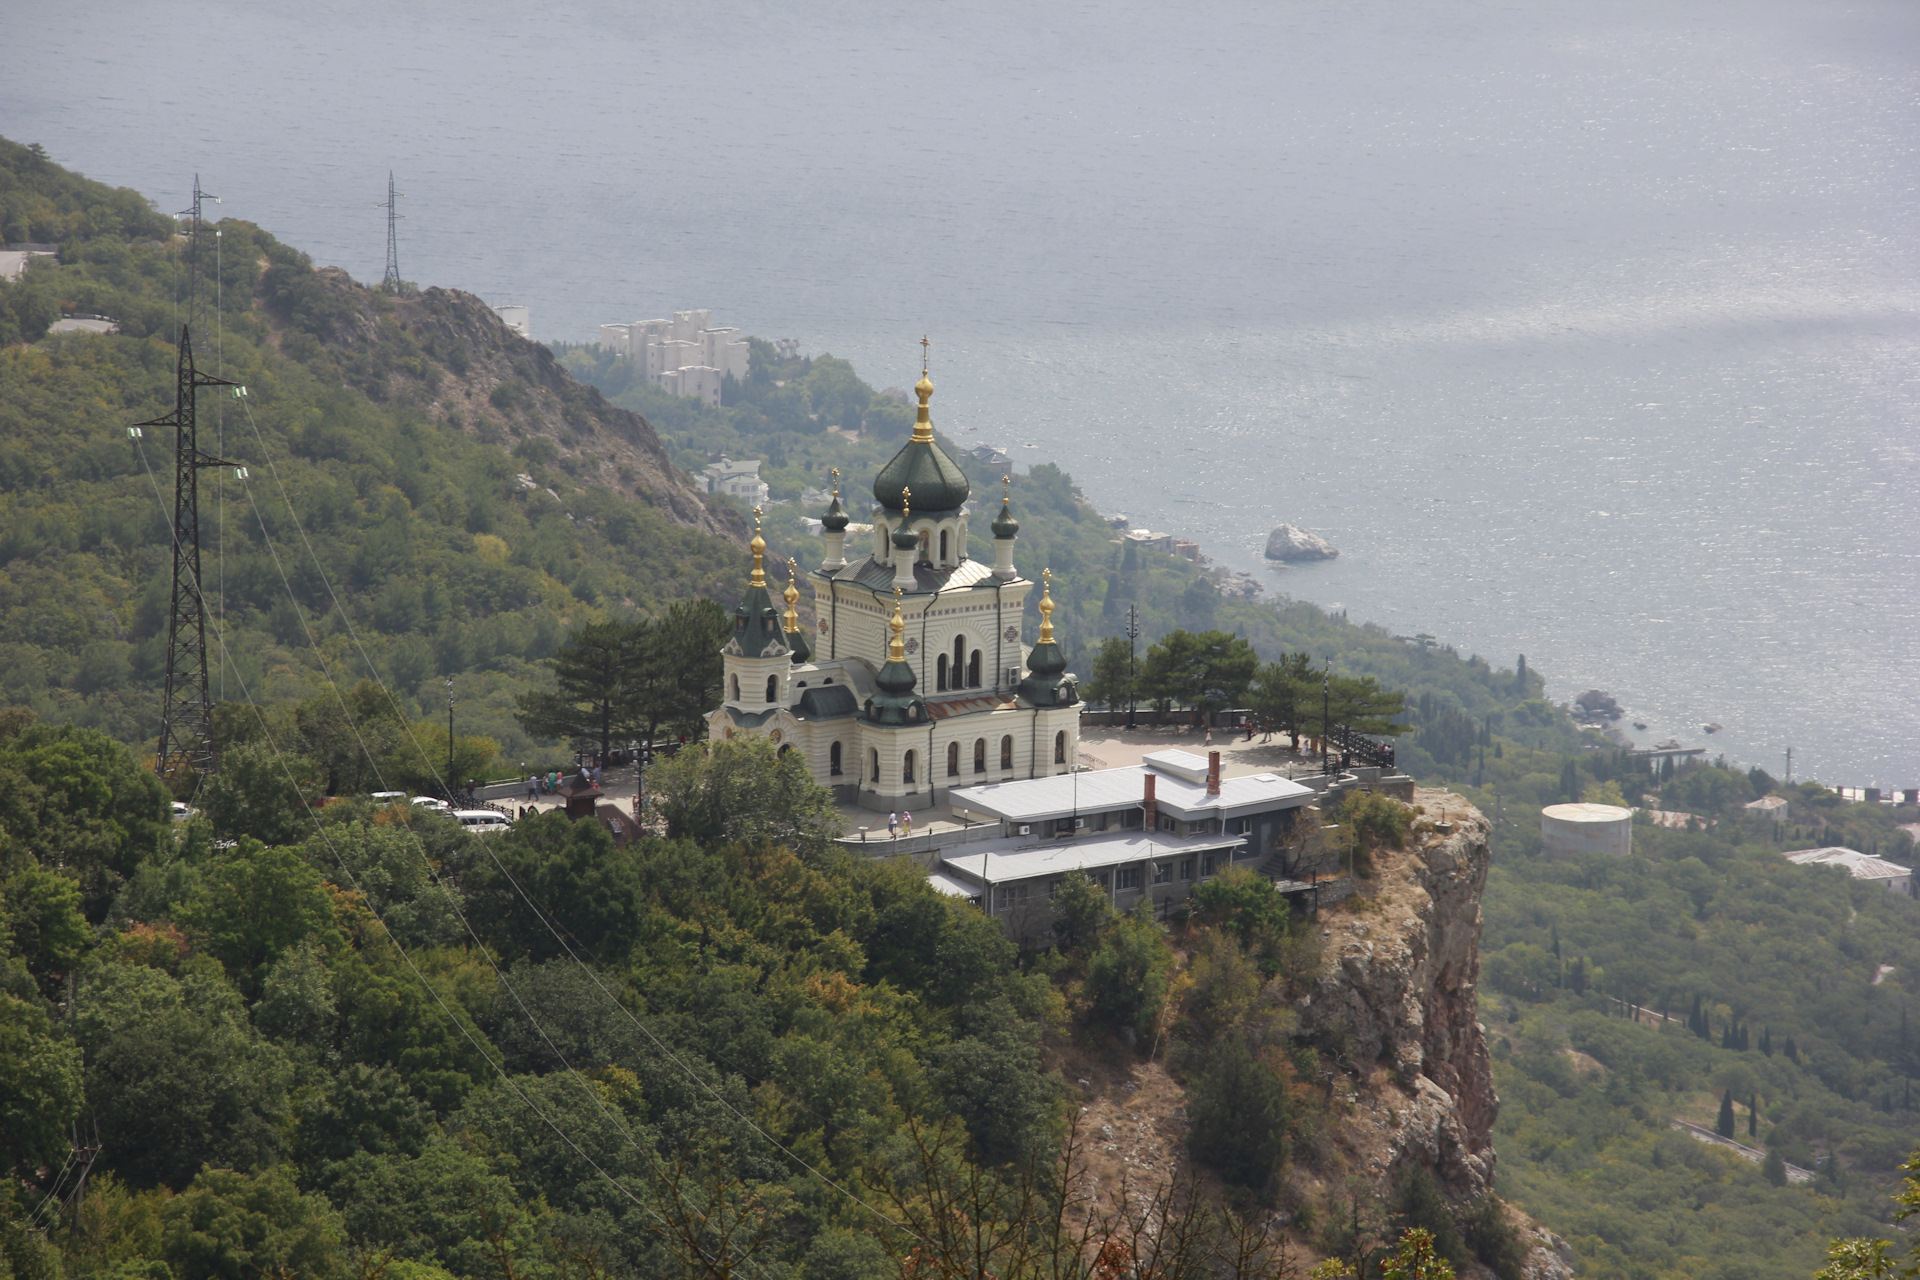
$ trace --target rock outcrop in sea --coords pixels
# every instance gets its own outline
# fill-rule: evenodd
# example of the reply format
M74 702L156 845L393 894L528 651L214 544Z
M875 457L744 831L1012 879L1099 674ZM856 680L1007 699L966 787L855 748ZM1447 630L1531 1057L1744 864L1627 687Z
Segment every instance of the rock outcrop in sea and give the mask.
M1283 522L1271 532L1264 552L1266 559L1289 562L1327 560L1337 557L1340 552L1321 537Z

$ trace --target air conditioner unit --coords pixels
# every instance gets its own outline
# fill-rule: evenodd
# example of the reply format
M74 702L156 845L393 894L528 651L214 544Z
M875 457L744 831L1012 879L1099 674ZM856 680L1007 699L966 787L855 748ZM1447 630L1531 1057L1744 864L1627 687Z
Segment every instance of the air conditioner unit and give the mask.
M1020 825L1017 830L1018 834L1023 836L1031 834L1033 828L1029 825Z
M1082 829L1086 827L1088 821L1085 817L1075 818L1073 822L1074 830Z
M1017 667L1007 668L1005 674L1005 687L1010 689L1015 687L1019 684L1021 677L1021 668Z

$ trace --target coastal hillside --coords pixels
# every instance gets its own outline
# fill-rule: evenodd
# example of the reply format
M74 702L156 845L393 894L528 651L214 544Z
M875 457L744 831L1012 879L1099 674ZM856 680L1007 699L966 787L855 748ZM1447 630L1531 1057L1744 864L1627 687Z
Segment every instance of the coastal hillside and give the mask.
M362 286L247 223L228 219L206 233L199 274L198 367L246 386L244 399L216 389L200 393L200 445L238 465L202 471L201 522L216 699L290 702L317 692L324 662L347 682L379 672L417 712L444 700L440 677L455 676L462 733L488 736L516 761L540 750L513 723L511 697L543 678L539 663L576 623L696 596L735 597L746 527L736 511L712 506L666 456L648 421L570 379L545 348L518 338L477 297L437 288L386 294ZM52 246L0 289L0 697L51 720L95 726L132 745L155 733L167 598L172 432L154 427L132 442L127 427L171 411L176 339L190 273L183 236L141 196L93 183L12 142L0 141L0 215L10 241ZM65 316L103 316L116 332L48 332Z

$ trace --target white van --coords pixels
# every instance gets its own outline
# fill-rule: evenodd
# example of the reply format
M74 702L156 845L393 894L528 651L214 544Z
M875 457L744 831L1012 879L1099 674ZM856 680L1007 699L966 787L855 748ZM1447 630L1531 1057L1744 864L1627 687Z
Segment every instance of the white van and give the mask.
M492 810L453 810L450 815L469 831L479 834L488 834L508 830L511 824L509 819L502 813Z

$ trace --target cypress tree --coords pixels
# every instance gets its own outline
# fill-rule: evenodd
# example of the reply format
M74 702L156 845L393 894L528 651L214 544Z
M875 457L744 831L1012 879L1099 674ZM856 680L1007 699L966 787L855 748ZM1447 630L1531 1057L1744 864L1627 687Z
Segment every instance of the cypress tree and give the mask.
M1770 1036L1770 1028L1764 1027L1760 1040L1760 1049L1766 1056L1771 1057L1773 1051Z
M1799 1060L1796 1043L1790 1035L1785 1038L1783 1052L1786 1057L1797 1064Z
M1757 1093L1750 1097L1749 1107L1748 1134L1750 1138L1757 1139L1758 1110L1757 1105Z
M1735 1131L1735 1118L1730 1089L1724 1090L1715 1127L1721 1137L1732 1138Z
M1558 961L1561 957L1561 948L1557 930L1557 922L1551 928L1551 952Z

